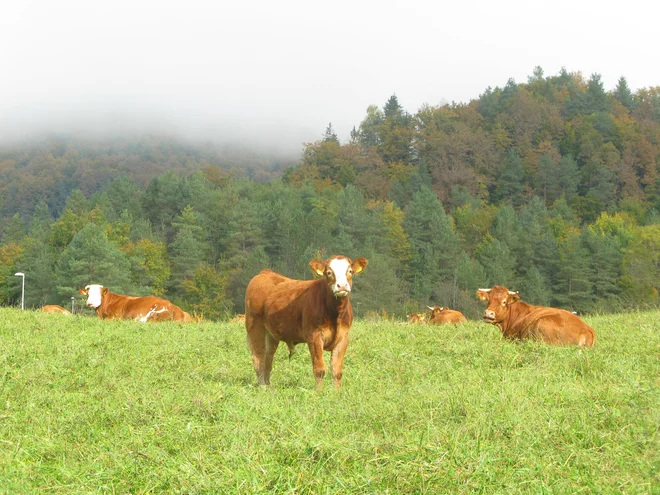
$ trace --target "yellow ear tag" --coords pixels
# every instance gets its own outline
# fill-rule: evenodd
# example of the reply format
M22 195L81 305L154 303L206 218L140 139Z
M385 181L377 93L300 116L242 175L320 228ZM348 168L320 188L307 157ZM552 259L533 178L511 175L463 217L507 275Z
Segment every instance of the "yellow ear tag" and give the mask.
M358 265L354 270L354 273L357 274L362 273L360 272L364 269L362 267Z
M324 271L319 269L316 269L315 272L318 276L322 276L324 275Z

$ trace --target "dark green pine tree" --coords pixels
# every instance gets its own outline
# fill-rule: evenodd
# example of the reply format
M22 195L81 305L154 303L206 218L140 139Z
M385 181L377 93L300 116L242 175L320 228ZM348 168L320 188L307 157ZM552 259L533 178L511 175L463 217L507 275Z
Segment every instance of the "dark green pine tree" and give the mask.
M50 226L54 223L48 207L44 201L40 201L35 208L34 212L30 220L28 232L30 236L43 242L47 240L50 234Z
M65 299L77 294L79 289L89 284L100 284L110 288L111 292L129 294L134 293L134 288L131 283L130 262L124 253L115 245L108 240L102 228L94 224L88 224L76 234L69 244L60 255L57 273L57 290L59 295Z
M522 164L522 160L515 149L510 149L506 156L497 179L492 199L496 202L503 202L518 207L523 203L523 182L524 172Z
M453 230L450 219L445 213L442 204L431 189L423 187L413 198L405 210L406 216L404 223L404 228L410 237L411 249L410 271L411 275L410 285L414 299L421 302L430 302L436 284L442 281L453 282L461 251L459 238Z
M2 245L6 245L11 243L16 244L20 244L26 235L26 230L25 223L22 217L17 213L15 213L12 218L8 225L4 228L2 236Z
M635 107L633 95L628 85L626 78L622 76L618 81L617 85L614 91L614 97L625 106L628 110L632 111Z
M548 283L550 288L555 285L557 273L560 262L560 255L559 246L551 231L547 230L535 239L533 265L536 266L543 277Z
M526 271L519 279L519 283L515 289L520 292L521 299L528 303L538 305L546 306L551 304L552 292L548 282L537 267L532 265Z
M483 266L491 286L498 285L509 287L514 286L516 278L515 269L516 265L516 261L513 254L506 244L488 234L483 241L475 248L475 257Z
M57 293L55 271L55 256L51 247L37 238L28 238L23 246L23 254L20 261L16 266L17 271L25 273L25 308L40 307L46 304L59 304L67 307L71 296L64 298Z
M618 296L621 292L621 287L618 283L623 269L623 244L620 238L611 234L599 233L591 228L586 227L581 230L582 243L589 251L588 259L590 264L594 294L598 301L607 300L610 305L618 300Z
M571 232L559 248L560 254L555 284L553 288L554 296L554 303L564 308L582 312L589 311L593 306L595 298L593 293L592 270L589 259L589 251L583 246L580 234Z

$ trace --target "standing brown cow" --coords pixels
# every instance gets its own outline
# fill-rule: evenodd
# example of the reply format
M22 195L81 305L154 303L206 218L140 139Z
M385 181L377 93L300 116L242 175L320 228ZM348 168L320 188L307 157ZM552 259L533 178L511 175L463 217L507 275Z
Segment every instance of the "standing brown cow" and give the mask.
M49 313L62 314L66 316L71 316L72 314L70 311L58 305L46 305L41 308L42 311Z
M110 293L109 289L97 284L93 284L79 290L82 295L87 297L87 306L94 308L99 319L132 319L144 322L151 321L176 321L189 322L193 321L192 316L167 300L154 296L129 296Z
M429 322L429 324L439 325L444 324L456 324L466 322L467 318L459 311L453 310L445 307L437 306L427 306L431 312Z
M350 298L353 276L362 272L369 261L362 257L353 261L344 256L334 256L325 261L314 260L310 262L311 272L323 278L304 281L287 278L270 270L263 270L249 282L246 292L246 326L254 367L260 384L269 385L274 355L280 341L287 343L291 352L295 344L307 343L311 356L317 389L321 389L326 368L323 356L323 350L331 352L331 368L335 387L340 388L343 362L348 342L348 334L354 318Z
M513 292L502 286L495 286L490 289L479 289L476 294L479 299L488 301L488 306L483 315L484 321L496 325L501 331L504 337L511 339L518 339L537 338L549 344L560 345L572 344L590 347L594 345L596 337L595 331L574 314L566 310L532 305L521 301L518 292Z

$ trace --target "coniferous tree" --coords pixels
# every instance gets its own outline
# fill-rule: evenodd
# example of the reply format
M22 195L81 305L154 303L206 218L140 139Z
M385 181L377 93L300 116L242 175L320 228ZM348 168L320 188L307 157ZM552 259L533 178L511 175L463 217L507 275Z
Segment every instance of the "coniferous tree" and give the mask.
M629 88L626 78L622 76L618 79L617 85L614 91L614 95L616 99L624 105L628 110L632 111L635 106L632 92Z
M115 293L129 294L139 292L144 292L144 288L135 288L131 282L130 271L130 262L124 253L115 245L109 242L101 227L94 224L88 224L79 232L75 236L61 254L59 260L59 268L57 272L57 290L60 296L66 299L76 294L79 289L89 284L100 284L111 289Z
M497 178L493 198L496 201L501 201L517 207L521 205L523 201L523 183L524 171L522 165L522 161L515 149L510 149L505 159L500 173Z
M4 229L2 237L2 245L15 244L20 244L26 235L26 230L25 223L22 217L16 212L9 223Z
M429 301L435 285L441 281L453 281L461 250L459 240L452 228L450 220L445 213L441 203L429 188L423 187L413 198L406 208L406 217L404 226L410 237L411 249L411 289L414 298L419 301Z

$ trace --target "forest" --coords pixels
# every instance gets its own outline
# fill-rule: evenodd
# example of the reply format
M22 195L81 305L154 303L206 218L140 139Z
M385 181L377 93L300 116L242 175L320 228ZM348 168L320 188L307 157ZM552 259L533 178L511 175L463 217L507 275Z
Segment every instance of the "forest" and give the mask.
M300 158L290 162L258 153L183 142L171 137L151 136L93 141L64 136L0 146L0 305L20 305L21 287L17 271L25 274L25 307L55 304L68 305L88 283L101 283L115 293L160 295L207 319L220 320L243 310L245 288L250 278L266 266L294 278L311 278L308 261L336 254L368 257L370 266L356 280L352 302L358 317L397 316L435 304L458 309L475 318L482 309L475 297L476 288L499 284L520 292L522 300L588 313L660 306L660 86L632 91L622 76L614 89L606 90L600 76L563 71L547 77L538 66L523 84L510 79L503 87L488 88L471 102L426 106L410 114L393 94L382 106L371 105L343 144L329 125L318 141L303 144Z

